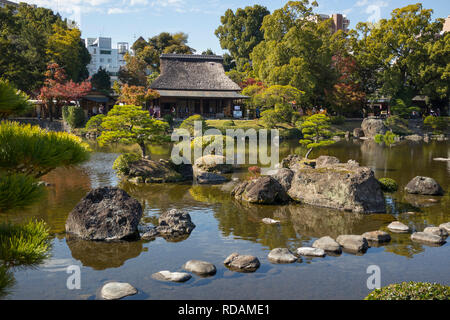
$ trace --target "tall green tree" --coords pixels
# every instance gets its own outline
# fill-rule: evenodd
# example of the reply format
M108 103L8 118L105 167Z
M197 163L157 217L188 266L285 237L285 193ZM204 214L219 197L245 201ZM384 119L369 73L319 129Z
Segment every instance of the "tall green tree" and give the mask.
M111 90L111 78L109 74L106 70L101 67L100 67L98 71L92 76L91 80L92 88L96 90L105 91L103 92L109 93Z
M60 16L49 9L29 5L21 2L17 8L10 6L0 9L0 73L2 77L9 80L15 87L30 94L35 92L43 84L46 67L50 62L58 62L64 64L70 69L69 75L75 82L87 78L88 72L86 66L90 60L90 56L79 35L76 34L78 29L68 29L67 20L62 20ZM62 38L67 38L63 41L58 41ZM61 37L54 34L58 32Z
M290 1L282 8L275 11L264 18L261 29L264 33L264 40L257 45L250 55L253 65L255 76L268 85L290 85L306 93L301 103L307 107L324 103L324 90L330 90L336 78L336 74L332 72L333 40L331 29L331 20L317 21L313 11L317 4L314 0L310 5L308 0L301 1Z
M378 90L382 95L390 96L394 99L400 98L409 102L415 95L422 94L439 99L449 99L450 41L448 34L440 35L443 24L443 19L432 20L433 10L423 8L422 4L418 3L393 10L389 19L382 19L375 24L367 23L358 23L352 38L354 56L362 69L361 79L366 79L366 94Z
M245 65L249 63L250 59L250 54L255 46L263 40L263 33L261 30L262 23L265 16L271 13L265 7L257 4L253 6L248 6L243 9L239 8L234 12L229 8L221 18L221 25L215 30L215 34L219 39L222 49L227 49L235 60L239 69L243 69Z

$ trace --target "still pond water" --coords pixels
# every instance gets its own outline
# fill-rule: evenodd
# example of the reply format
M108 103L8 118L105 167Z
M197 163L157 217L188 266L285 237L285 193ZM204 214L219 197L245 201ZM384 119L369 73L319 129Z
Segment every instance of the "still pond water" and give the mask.
M310 246L316 238L327 235L334 238L341 234L358 234L379 229L384 230L391 221L398 220L421 232L425 227L450 221L450 162L433 161L437 157L450 157L450 142L417 143L408 142L389 148L367 141L342 141L311 155L327 154L336 156L342 161L353 159L373 169L377 178L390 177L398 182L400 190L393 194L386 194L387 214L362 215L296 204L281 206L251 206L236 202L229 195L231 184L212 186L185 184L159 184L138 186L120 182L111 166L121 150L97 150L88 162L78 167L55 170L43 179L52 184L48 189L47 197L32 207L0 215L0 219L21 222L33 217L42 218L50 225L53 235L51 257L35 268L21 268L14 271L15 284L4 299L97 299L99 290L104 283L111 281L130 282L140 293L124 299L363 299L370 291L367 287L367 266L378 265L381 269L381 285L404 281L429 281L450 285L450 244L434 247L410 242L409 235L392 234L392 241L387 245L371 248L363 255L344 254L322 258L303 258L302 262L291 264L271 264L266 256L272 248L287 247L293 251L300 246ZM90 189L109 185L121 187L140 201L144 209L143 222L156 224L160 214L171 208L183 209L189 212L196 227L187 239L177 242L169 242L161 238L151 241L109 243L67 240L65 236L64 225L69 212ZM216 265L218 273L212 277L202 278L195 275L184 284L160 282L151 278L152 274L161 270L182 271L181 266L190 259L206 260ZM418 175L434 177L447 192L434 203L428 201L429 197L407 195L402 190L409 180ZM245 274L229 271L223 264L223 260L233 252L255 255L261 260L261 267L254 273ZM69 265L78 265L81 269L81 290L68 290L65 284L69 275L66 271ZM281 143L280 158L299 151L297 141ZM170 154L169 148L152 148L154 158L167 158ZM266 225L260 222L265 216L282 221L280 225ZM247 174L244 168L232 176L242 178ZM406 214L415 210L415 215Z

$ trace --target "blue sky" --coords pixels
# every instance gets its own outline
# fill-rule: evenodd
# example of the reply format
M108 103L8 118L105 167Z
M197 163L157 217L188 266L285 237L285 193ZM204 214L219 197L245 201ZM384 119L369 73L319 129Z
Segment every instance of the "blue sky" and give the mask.
M53 9L63 16L76 20L81 27L82 37L95 37L99 36L112 37L113 43L124 41L132 44L137 37L142 36L146 39L163 31L172 32L184 32L189 35L188 44L200 53L208 48L219 54L224 53L214 32L220 22L220 18L228 8L235 9L258 4L265 6L272 12L286 4L288 0L240 0L228 0L224 1L214 0L20 0L22 1ZM375 21L381 18L388 18L393 9L415 3L420 0L318 0L319 7L315 12L324 14L339 13L346 14L351 21L351 29L360 21ZM447 17L450 13L450 0L422 0L423 6L434 10L434 18Z

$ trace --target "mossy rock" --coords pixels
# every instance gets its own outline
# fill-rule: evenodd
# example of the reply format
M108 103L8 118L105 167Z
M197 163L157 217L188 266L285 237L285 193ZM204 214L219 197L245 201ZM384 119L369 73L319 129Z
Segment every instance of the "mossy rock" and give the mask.
M435 283L413 282L403 282L396 284L391 284L385 287L373 290L364 300L450 300L450 286L447 286Z
M398 185L395 180L394 180L390 178L381 178L377 181L379 181L382 191L387 192L394 192L398 190Z

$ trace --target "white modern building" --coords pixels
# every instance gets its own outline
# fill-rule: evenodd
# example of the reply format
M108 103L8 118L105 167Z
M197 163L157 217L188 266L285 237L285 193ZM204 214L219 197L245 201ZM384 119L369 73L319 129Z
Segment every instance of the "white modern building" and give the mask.
M112 42L111 38L103 37L96 38L89 38L85 39L85 44L91 56L91 63L87 66L90 76L93 76L101 68L105 69L110 74L112 85L118 78L118 73L121 66L125 66L124 56L129 50L129 46L127 42L118 42L116 50L112 48Z

